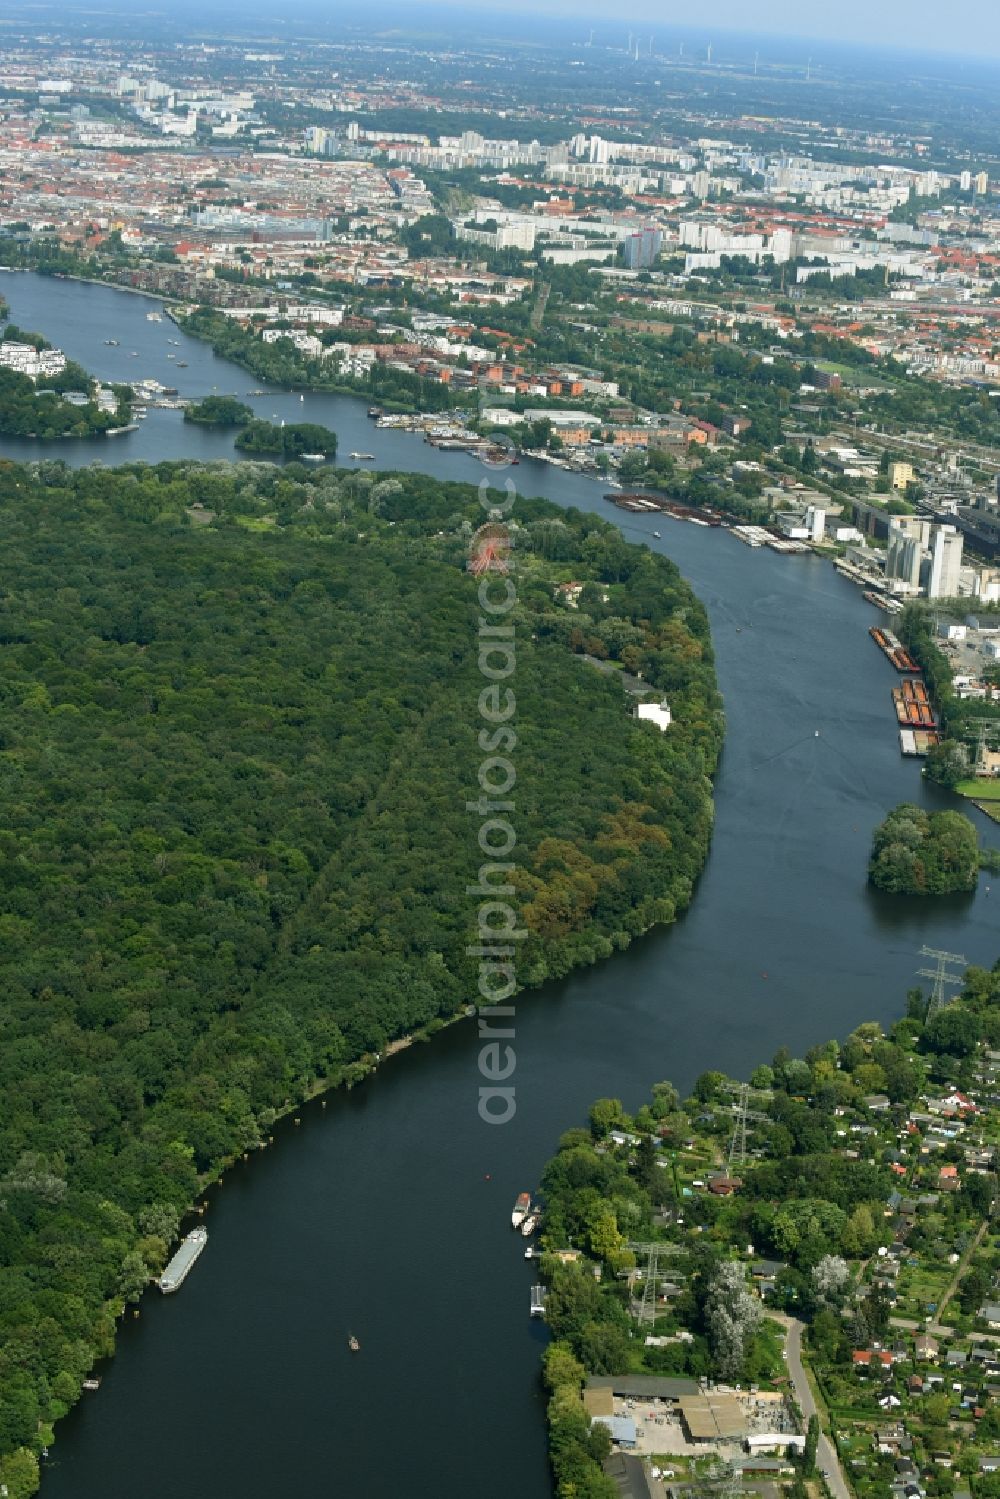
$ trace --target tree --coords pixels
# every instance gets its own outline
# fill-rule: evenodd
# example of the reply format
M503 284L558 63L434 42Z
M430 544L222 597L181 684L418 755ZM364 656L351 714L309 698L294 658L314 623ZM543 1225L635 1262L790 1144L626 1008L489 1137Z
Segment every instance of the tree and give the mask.
M817 1295L821 1300L836 1303L841 1299L851 1279L850 1267L842 1257L828 1254L823 1256L812 1269L812 1280Z
M847 1254L856 1257L870 1255L877 1245L878 1240L874 1216L870 1207L863 1202L856 1207L845 1225L841 1238L842 1246Z
M672 1083L664 1081L653 1085L651 1107L656 1118L661 1119L677 1111L680 1103L680 1096L678 1091Z
M970 773L968 750L963 742L951 738L947 738L932 747L926 758L925 769L929 779L949 789L954 789L960 781L968 777Z
M702 1103L716 1102L727 1079L724 1073L717 1071L706 1071L697 1078L694 1087L694 1097Z
M30 1499L38 1490L40 1479L39 1462L34 1453L26 1447L21 1447L16 1450L0 1457L0 1491L10 1499Z
M979 1025L975 1016L962 1008L952 1005L939 1010L924 1028L922 1039L924 1046L934 1052L959 1057L969 1056L975 1051L979 1038Z
M813 1413L808 1420L805 1441L802 1458L802 1472L805 1477L810 1477L815 1473L816 1456L820 1431L818 1417Z
M761 1320L761 1305L749 1290L742 1266L733 1261L725 1261L719 1265L705 1295L704 1313L717 1375L724 1379L738 1379L742 1374L749 1343Z
M621 1100L607 1098L597 1100L591 1108L589 1115L591 1133L595 1139L603 1139L614 1129L622 1126L626 1120Z
M553 1391L562 1386L571 1386L578 1390L582 1389L586 1374L584 1367L574 1355L569 1343L554 1341L548 1345L543 1356L544 1375L547 1386Z

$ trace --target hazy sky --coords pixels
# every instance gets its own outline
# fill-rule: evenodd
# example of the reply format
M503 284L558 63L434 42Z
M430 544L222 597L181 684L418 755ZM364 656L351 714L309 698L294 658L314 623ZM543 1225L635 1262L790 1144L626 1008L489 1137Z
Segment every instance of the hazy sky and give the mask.
M507 0L506 9L608 20L641 20L661 33L698 27L829 38L847 42L884 44L961 53L971 56L1000 56L1000 3L995 0L916 0L828 0L819 6L802 0L701 0L696 5L670 0L623 0L615 5L608 0ZM495 10L497 0L444 0L473 15L477 9Z

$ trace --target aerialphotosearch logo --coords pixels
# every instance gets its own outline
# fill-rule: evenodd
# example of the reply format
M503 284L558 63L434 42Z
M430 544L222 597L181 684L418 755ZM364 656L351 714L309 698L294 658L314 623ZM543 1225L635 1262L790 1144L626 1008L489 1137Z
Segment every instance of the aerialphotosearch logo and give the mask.
M474 535L468 567L479 580L478 668L484 682L478 697L478 746L484 757L478 766L479 797L466 803L467 810L479 816L478 848L485 861L479 867L478 884L467 887L468 895L478 899L474 943L467 948L467 955L478 959L479 1027L479 1116L490 1125L508 1123L516 1114L514 1027L515 1006L505 1003L515 995L517 944L527 938L513 904L516 836L514 821L516 772L514 761L516 697L511 684L516 664L515 629L510 618L518 597L510 566L511 538L506 519L516 498L516 485L508 478L501 498L484 478L479 485L479 498L488 518Z

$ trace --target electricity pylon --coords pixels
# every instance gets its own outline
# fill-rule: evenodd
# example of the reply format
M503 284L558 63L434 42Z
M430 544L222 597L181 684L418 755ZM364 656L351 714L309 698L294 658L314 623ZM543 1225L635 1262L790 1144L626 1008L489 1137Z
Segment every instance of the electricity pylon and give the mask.
M934 968L923 968L917 971L918 975L933 980L933 987L926 1016L928 1020L948 1003L945 986L959 987L962 982L961 977L949 973L948 968L953 965L967 966L967 959L963 956L931 948L925 945L920 950L920 955L936 960Z

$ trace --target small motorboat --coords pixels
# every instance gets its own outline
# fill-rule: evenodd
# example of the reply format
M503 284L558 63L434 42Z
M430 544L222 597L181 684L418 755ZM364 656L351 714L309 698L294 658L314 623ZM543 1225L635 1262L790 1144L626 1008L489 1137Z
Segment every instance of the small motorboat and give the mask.
M655 539L661 539L661 532L653 530L652 534Z
M349 1335L348 1344L350 1351L354 1353L360 1351L360 1342L354 1334Z

